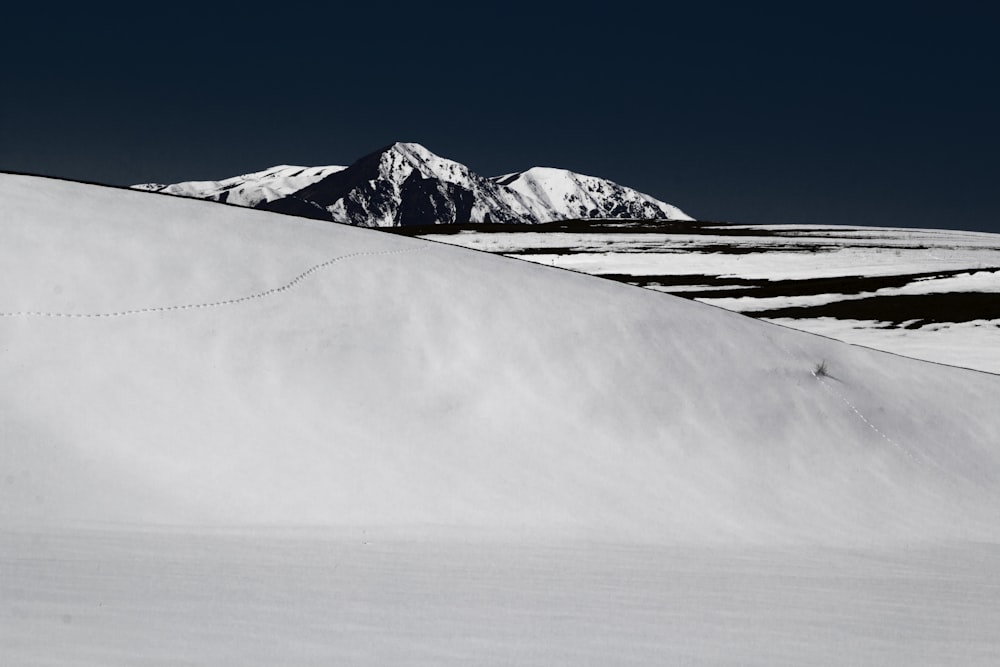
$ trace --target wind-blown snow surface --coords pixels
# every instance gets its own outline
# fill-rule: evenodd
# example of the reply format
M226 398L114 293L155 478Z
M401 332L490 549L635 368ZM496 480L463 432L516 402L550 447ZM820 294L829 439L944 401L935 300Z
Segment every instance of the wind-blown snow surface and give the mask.
M384 233L199 202L8 174L0 179L0 339L2 462L0 494L0 652L18 664L301 664L338 658L358 664L411 663L636 664L663 658L740 662L747 656L777 664L823 662L843 634L860 637L861 657L987 660L998 646L984 626L997 618L994 598L960 608L959 595L996 584L997 550L984 544L997 540L1000 377L905 359L766 324L712 307L587 276ZM839 630L812 644L795 634L818 623L836 623ZM961 626L919 606L933 602L971 622ZM919 653L905 647L920 627L927 645ZM793 616L754 616L787 603ZM869 628L841 615L854 607ZM729 623L727 632L696 618ZM737 635L762 642L747 649Z

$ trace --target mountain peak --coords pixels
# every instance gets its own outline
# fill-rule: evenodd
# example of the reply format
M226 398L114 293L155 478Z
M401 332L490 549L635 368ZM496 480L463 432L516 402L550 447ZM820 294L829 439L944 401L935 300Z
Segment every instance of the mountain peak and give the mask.
M133 186L138 188L207 199L362 226L425 225L459 223L541 223L565 219L612 218L691 220L679 209L644 194L606 180L552 167L534 167L526 171L495 178L482 177L461 163L437 155L416 142L396 142L356 161L348 167L295 167L282 165L221 181L180 183L163 187Z
M383 162L387 160L400 159L408 163L417 164L430 161L445 160L421 144L413 142L394 142L375 151L358 160L355 164L359 162Z
M421 144L413 142L396 142L386 148L389 150L393 150L397 152L413 154L426 156L427 155L435 156L432 152Z

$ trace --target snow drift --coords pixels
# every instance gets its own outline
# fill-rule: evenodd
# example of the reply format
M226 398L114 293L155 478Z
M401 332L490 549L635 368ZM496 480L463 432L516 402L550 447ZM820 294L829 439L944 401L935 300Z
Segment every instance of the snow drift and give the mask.
M5 174L0 179L0 369L7 381L0 385L0 524L121 522L187 525L299 525L510 530L691 541L855 540L996 537L1000 377L891 356L771 325L712 307L592 277L376 231L151 194Z

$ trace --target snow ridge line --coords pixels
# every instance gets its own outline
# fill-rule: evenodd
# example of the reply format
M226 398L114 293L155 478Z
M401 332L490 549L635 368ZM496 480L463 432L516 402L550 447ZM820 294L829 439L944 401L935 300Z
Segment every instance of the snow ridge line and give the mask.
M228 306L263 298L287 291L299 285L309 276L338 262L361 257L391 255L426 250L426 246L384 251L365 251L352 253L336 257L311 267L283 285L241 297L214 302L187 304L144 308L102 313L71 313L30 311L0 312L0 317L15 318L45 317L52 318L110 318L202 308L211 308Z

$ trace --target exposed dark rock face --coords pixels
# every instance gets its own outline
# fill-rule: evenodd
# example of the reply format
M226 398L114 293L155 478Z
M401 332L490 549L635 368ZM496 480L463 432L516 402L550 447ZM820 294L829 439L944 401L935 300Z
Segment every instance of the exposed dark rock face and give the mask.
M268 202L262 202L255 208L286 214L315 219L333 221L332 215L325 209L319 206L315 203L295 196L290 196Z
M397 226L421 226L433 221L439 224L446 224L470 222L473 204L473 192L455 184L442 182L435 179L423 178L415 171L404 181L395 220Z

